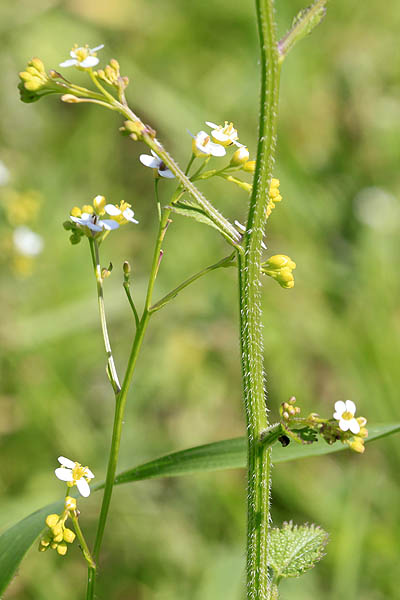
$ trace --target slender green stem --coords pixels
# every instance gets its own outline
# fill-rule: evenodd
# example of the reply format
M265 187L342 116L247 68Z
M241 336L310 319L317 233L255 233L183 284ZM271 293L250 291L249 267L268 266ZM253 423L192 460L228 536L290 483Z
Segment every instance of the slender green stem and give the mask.
M83 533L80 527L78 519L74 511L70 511L70 517L80 545L83 555L88 564L91 569L96 569L96 565L91 554L86 541L84 537Z
M93 238L89 238L89 242L90 246L93 265L97 286L97 294L101 325L105 348L107 356L108 372L111 384L115 393L118 394L121 388L113 356L110 342L108 332L105 312L103 288L103 279L102 279L98 245L97 240Z
M136 329L138 329L139 325L139 318L137 310L133 299L130 290L130 286L128 281L124 281L123 286L129 303L133 313L135 321Z
M256 7L261 55L261 100L257 159L245 240L245 255L238 254L240 313L240 330L242 361L242 370L248 439L248 523L247 546L247 600L270 600L271 596L267 567L269 523L269 502L271 467L271 449L260 442L261 438L268 425L264 379L261 300L260 293L260 268L262 256L262 242L266 221L267 192L272 175L276 138L276 128L279 90L279 64L273 10L273 0L256 0Z
M150 273L144 310L136 332L128 361L127 367L120 391L116 397L116 404L111 445L105 485L102 503L94 546L93 554L94 562L98 563L101 548L111 500L119 452L123 421L128 392L135 368L140 350L151 314L149 310L151 303L154 286L158 270L162 243L169 223L170 210L165 208L159 228ZM87 600L93 600L95 591L96 570L89 567L88 575Z
M224 267L233 266L234 264L236 254L235 252L213 264L203 269L189 278L187 279L157 302L149 308L149 312L153 313L159 310L167 304L167 303L178 295L178 293L195 281L210 272L219 268Z

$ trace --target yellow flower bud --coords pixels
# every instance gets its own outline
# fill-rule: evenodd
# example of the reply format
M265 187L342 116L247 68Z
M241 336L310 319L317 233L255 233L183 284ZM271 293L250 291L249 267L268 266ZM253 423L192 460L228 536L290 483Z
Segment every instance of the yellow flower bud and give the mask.
M58 514L51 514L47 516L45 521L46 525L50 528L54 528L57 524L59 522L60 518Z
M29 81L25 81L24 87L29 91L36 91L38 90L42 87L43 83L39 77L34 77L33 75L32 77Z
M33 66L35 69L41 73L45 73L45 68L43 63L42 60L36 57L32 59L29 64Z
M254 160L250 161L248 161L244 164L243 169L245 171L253 173L255 172L256 161Z
M39 551L40 552L44 552L48 550L49 546L47 546L43 545L40 541L38 549Z
M115 59L111 59L110 62L110 66L119 74L120 66L117 60Z
M53 541L58 543L63 541L64 537L63 539L63 532L60 533L55 536L54 535Z
M237 149L232 156L230 163L231 166L239 166L243 165L248 162L249 156L249 152L247 148L243 146Z
M84 213L93 214L94 212L94 207L91 205L84 205L82 208L82 212Z
M64 527L63 528L63 523L59 522L52 527L51 528L54 539L60 535L62 535Z
M99 195L95 197L93 201L93 205L95 210L99 215L103 215L105 211L104 212L104 208L106 205L106 200L104 196Z
M62 543L58 544L56 549L58 554L62 556L64 556L67 552L68 548L66 543L64 542L60 542Z
M61 96L61 101L65 102L66 103L78 103L82 102L82 100L72 94L65 94Z
M66 496L65 501L65 508L66 510L71 511L76 510L77 503L76 499L70 496Z
M350 449L358 453L364 453L365 449L363 439L358 436L355 436L354 439L348 442Z
M69 543L73 543L74 539L75 539L76 535L73 531L65 527L63 537L64 541Z
M363 427L360 428L359 437L363 438L367 438L368 436L368 432L367 428Z
M81 217L82 213L81 209L79 207L75 206L76 207L73 207L70 214L71 214L71 216L79 218Z

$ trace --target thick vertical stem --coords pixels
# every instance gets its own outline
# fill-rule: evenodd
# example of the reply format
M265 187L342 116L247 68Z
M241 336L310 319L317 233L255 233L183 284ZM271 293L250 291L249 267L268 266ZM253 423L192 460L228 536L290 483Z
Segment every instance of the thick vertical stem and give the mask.
M269 523L269 502L271 467L271 451L260 443L261 434L268 425L263 359L262 322L260 287L262 249L261 245L266 222L266 210L269 186L272 175L276 142L276 129L279 87L279 58L277 48L273 10L273 0L256 0L257 17L261 55L261 101L257 160L245 239L245 254L238 254L242 367L248 438L248 527L247 550L247 600L270 600L271 592L267 567Z

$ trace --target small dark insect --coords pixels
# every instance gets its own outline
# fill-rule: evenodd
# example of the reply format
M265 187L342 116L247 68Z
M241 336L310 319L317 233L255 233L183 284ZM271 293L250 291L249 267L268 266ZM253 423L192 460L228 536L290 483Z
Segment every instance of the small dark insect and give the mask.
M288 436L284 435L283 435L279 437L278 440L284 448L290 444L290 440Z

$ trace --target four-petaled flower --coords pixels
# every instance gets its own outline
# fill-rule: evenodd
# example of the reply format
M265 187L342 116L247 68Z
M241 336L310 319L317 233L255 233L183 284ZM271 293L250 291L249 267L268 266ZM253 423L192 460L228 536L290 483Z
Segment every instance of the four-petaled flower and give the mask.
M172 171L168 169L164 163L157 155L152 149L151 152L152 156L145 154L141 154L139 158L140 162L145 166L157 170L158 175L165 178L174 178L175 176Z
M66 482L69 487L76 485L81 495L87 498L90 494L89 482L95 477L91 470L86 466L85 468L79 463L62 456L57 459L62 466L56 469L55 470L55 475L61 480Z
M207 155L207 156L211 155L217 157L221 157L225 155L226 151L224 147L220 144L212 142L210 137L205 131L201 131L193 138L192 148L193 152L197 157Z
M337 401L335 404L335 411L333 415L334 419L339 420L339 427L342 431L346 431L350 430L354 434L358 434L360 431L360 425L355 417L356 410L356 406L354 402L350 400L346 400L345 402L341 401Z
M134 212L128 203L121 201L120 205L106 204L104 196L97 195L93 201L93 205L85 205L81 210L78 206L72 209L70 217L72 221L81 227L86 227L90 230L96 233L106 230L112 230L116 229L121 225L131 222L137 224L139 222L134 218ZM112 217L109 219L103 218L103 214Z
M232 123L225 121L224 126L220 126L214 123L210 122L205 122L212 130L211 134L214 141L223 146L228 146L234 144L239 147L243 146L238 141L238 134Z
M75 66L83 68L90 68L95 66L100 62L96 55L96 52L104 47L104 43L94 48L89 48L88 44L83 47L79 47L76 45L71 49L70 54L72 58L60 63L59 67L66 67Z

